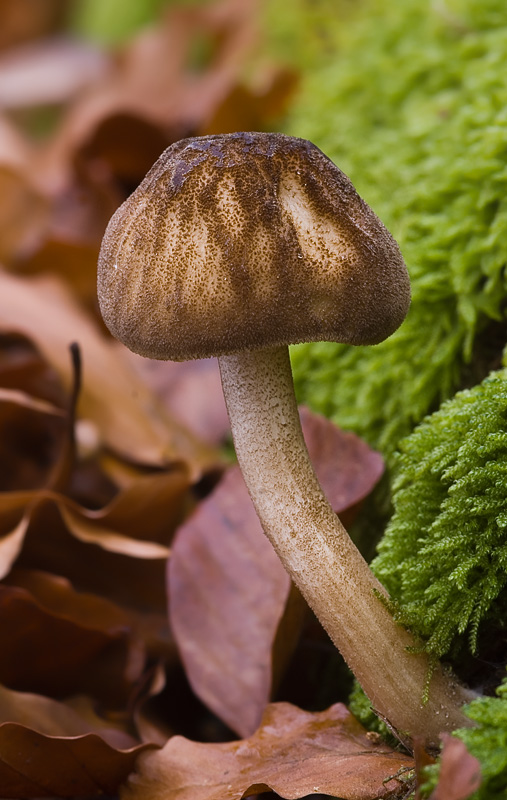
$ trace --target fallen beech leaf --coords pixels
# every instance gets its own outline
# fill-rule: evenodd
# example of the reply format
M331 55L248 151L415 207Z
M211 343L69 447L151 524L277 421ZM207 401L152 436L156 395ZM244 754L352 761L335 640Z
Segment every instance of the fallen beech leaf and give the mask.
M14 568L4 580L4 584L25 589L39 606L50 614L68 620L82 627L110 634L111 631L130 630L132 638L143 642L148 655L154 659L164 659L167 663L175 658L175 647L170 637L165 614L151 614L145 611L137 611L117 604L95 594L77 591L67 579L37 570L22 570Z
M187 462L194 478L200 476L204 469L216 464L217 456L165 413L160 404L129 367L119 346L102 336L93 321L80 308L62 282L51 278L24 280L0 271L0 324L3 328L23 334L33 340L43 355L59 374L65 386L69 387L72 378L68 352L70 341L78 342L83 355L83 384L78 411L81 418L90 418L97 426L103 442L129 460L160 466L181 458Z
M145 654L142 642L134 637L126 626L113 625L108 628L86 626L71 618L54 613L46 609L25 589L14 586L0 585L0 683L12 689L40 693L59 698L80 692L86 692L112 707L119 707L125 704L144 668Z
M202 440L212 445L219 445L224 441L230 429L229 420L225 404L217 359L197 359L185 362L164 362L147 359L131 353L131 362L136 370L161 399L172 415Z
M65 282L86 306L90 310L95 311L96 301L96 282L97 264L99 249L99 242L66 237L65 232L59 236L52 230L38 247L23 258L17 258L15 266L17 275L24 276L50 274ZM72 224L77 225L78 221L74 217ZM72 269L68 268L72 263Z
M201 744L175 735L160 751L141 755L136 765L136 770L120 792L121 800L237 800L242 797L270 790L289 800L312 794L330 795L348 800L375 800L399 795L402 782L396 774L413 768L413 759L394 751L385 745L372 743L362 727L342 704L336 704L326 711L312 714L285 703L268 706L259 730L249 739L225 744Z
M5 389L20 390L31 396L51 403L61 409L67 408L67 397L56 372L42 356L30 339L20 334L0 332L0 383Z
M239 469L235 468L229 471L214 491L177 532L168 566L168 590L171 625L191 686L200 699L233 730L244 737L256 730L273 688L273 671L279 675L281 664L273 662L274 655L280 657L279 648L274 649L276 633L285 614L291 583L262 530ZM301 408L303 431L316 472L334 509L343 516L370 492L384 471L382 458L357 437L339 430L332 422ZM292 639L286 642L282 657L286 660L294 646L302 623L301 600L294 607L299 623L290 627Z
M271 692L271 654L274 638L285 607L290 589L290 579L263 533L238 467L229 470L215 491L201 503L194 514L179 530L175 538L168 567L169 604L171 625L190 684L202 701L231 728L244 737L257 729Z
M299 411L306 445L318 478L331 505L344 523L348 524L354 516L358 504L372 491L384 472L384 464L381 454L371 449L363 440L352 433L343 431L325 417L312 413L307 407L300 407Z
M31 184L22 170L8 164L0 163L0 260L7 264L29 252L37 245L46 229L49 211L48 203Z
M0 7L0 49L11 47L22 42L52 33L62 20L67 5L66 0L39 0L35 3L31 0L2 0Z
M416 788L414 800L421 800L420 789L421 785L425 782L425 769L430 765L435 763L435 758L427 752L424 741L422 737L415 737L413 741L413 753L415 765L415 770Z
M72 737L92 733L100 735L109 745L126 749L135 747L139 744L134 738L119 727L97 716L93 709L89 698L82 696L74 698L70 703L64 703L33 693L13 691L0 685L0 727L6 723L12 723L23 726L46 736ZM0 765L3 755L0 751Z
M251 107L255 107L256 128L275 111L280 111L289 95L289 82L284 71L281 81L277 79L278 71L270 77L270 85L260 93L243 88L239 78L257 40L259 15L258 0L223 0L217 3L168 8L158 25L145 28L122 49L108 75L70 107L57 134L47 148L44 169L44 182L58 192L72 180L70 165L76 162L91 169L89 175L101 170L121 182L125 177L125 165L130 176L136 175L136 184L142 175L141 164L145 157L136 144L136 133L131 124L135 119L146 128L150 152L155 139L166 139L156 156L171 143L187 136L207 132L207 124L217 125L213 118L231 95L233 104L239 90L242 102L235 109L232 130L247 129L252 121ZM122 119L128 122L118 137L116 147L108 132L104 139L103 132L119 127L109 121ZM195 51L204 49L208 53L205 63L195 63ZM102 145L97 141L96 131L101 131ZM119 160L115 148L122 154Z
M60 38L53 38L10 49L0 57L0 71L2 78L0 85L0 108L15 109L32 106L61 103L69 99L88 84L101 79L105 73L107 62L105 54L89 44L76 40Z
M0 733L0 783L2 796L11 798L96 796L116 794L118 787L132 770L139 754L149 749L152 745L139 745L127 734L100 724L96 717L92 726L72 708L40 696L9 691L0 687Z
M441 765L438 785L432 794L429 800L466 800L481 786L481 779L480 762L468 752L464 743L460 740L448 734L442 734L443 748L441 758Z
M231 132L239 130L265 130L267 122L274 117L280 118L297 84L297 78L296 74L287 70L278 70L269 76L269 80L260 89L251 89L241 85L232 86L229 92L213 111L212 115L198 131L199 135L217 134Z
M181 518L185 507L188 479L184 470L174 470L157 475L140 478L138 483L123 491L104 509L97 511L85 509L63 495L47 490L20 491L0 494L0 548L0 578L9 572L23 545L23 538L30 529L36 536L39 525L38 516L41 506L54 505L70 533L85 544L96 545L102 549L139 559L166 559L169 553L168 543L174 528ZM155 542L143 537L155 536ZM46 534L46 544L49 545L50 537Z
M65 428L65 416L63 411L52 403L15 389L0 388L0 491L32 489L44 485L48 478L50 466L54 464L61 449Z
M112 552L94 543L84 543L69 532L60 514L56 503L51 501L39 503L25 534L22 549L16 561L16 567L23 569L34 569L65 577L80 591L96 594L137 613L152 615L163 619L166 614L165 574L167 557L141 558L118 552ZM167 637L165 629L160 635Z
M32 145L25 137L19 129L6 115L0 112L0 163L8 165L25 171L33 158L33 149Z
M65 414L61 409L48 402L33 397L22 391L12 389L0 388L0 403L8 403L26 408L37 412L61 417Z

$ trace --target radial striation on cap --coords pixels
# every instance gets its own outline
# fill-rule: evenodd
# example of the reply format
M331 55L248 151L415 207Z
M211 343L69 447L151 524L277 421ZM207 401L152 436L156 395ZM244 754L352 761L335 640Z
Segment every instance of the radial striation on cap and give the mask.
M112 217L104 237L99 260L98 291L102 315L112 334L135 352L156 359L182 360L235 353L249 349L323 340L357 344L377 344L396 330L406 315L410 301L409 279L397 242L355 190L348 178L312 143L277 133L237 133L185 139L170 146L153 166L141 184Z

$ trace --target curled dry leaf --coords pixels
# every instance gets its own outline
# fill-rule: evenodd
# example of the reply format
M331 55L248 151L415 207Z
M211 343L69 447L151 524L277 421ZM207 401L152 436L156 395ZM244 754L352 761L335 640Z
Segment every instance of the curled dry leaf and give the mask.
M8 264L36 247L41 239L46 229L49 213L48 203L31 184L21 169L16 166L0 162L0 260Z
M0 685L0 726L10 723L23 726L46 736L70 737L93 733L98 735L112 746L127 749L134 747L139 744L134 738L123 730L121 726L108 720L98 717L92 706L90 699L83 696L77 696L70 701L65 703L32 693L14 691Z
M70 706L38 695L16 692L0 687L0 783L2 796L11 798L96 796L113 795L132 770L137 756L151 745L141 745L125 732L96 717L85 699L76 705L83 713L79 713Z
M0 56L0 72L2 76L0 87L0 109L13 109L65 102L89 84L100 80L104 75L109 62L106 55L90 44L70 39L54 37L10 50Z
M126 626L113 625L108 627L84 625L69 615L62 615L47 609L26 589L15 586L0 585L0 683L12 689L35 692L59 698L83 691L111 707L122 707L126 702L145 665L145 651L141 640L133 636Z
M481 784L481 777L480 762L468 752L464 743L460 740L448 734L442 734L443 748L441 758L441 767L438 785L431 795L430 800L468 800Z
M45 358L59 374L65 386L69 387L72 379L68 350L69 344L73 341L80 345L83 355L83 383L78 412L80 417L92 420L99 431L102 443L129 460L155 466L162 466L182 458L188 466L193 478L199 477L204 469L216 464L217 458L216 452L205 446L173 420L126 362L121 348L101 334L92 319L85 314L63 283L50 277L24 280L0 271L0 325L5 330L18 332L33 340Z
M49 506L57 511L67 531L84 544L93 545L110 552L137 559L165 560L169 553L168 545L175 527L182 517L187 504L188 477L184 469L176 467L171 471L141 478L132 486L118 493L115 499L104 509L97 511L84 508L63 495L49 490L16 491L0 494L0 577L6 576L23 547L26 535L30 533L32 537L45 536L46 547L50 552L52 537L49 531L44 534L43 517Z
M159 751L140 756L134 773L120 792L121 800L222 800L238 800L245 796L271 790L290 800L312 794L330 795L348 800L377 800L398 795L402 784L401 773L414 767L412 759L389 748L371 741L362 727L342 704L336 704L326 711L311 714L284 702L268 706L258 731L250 739L224 744L205 744L193 742L176 735Z
M121 606L96 594L77 591L67 579L37 570L25 570L15 568L4 581L6 585L26 590L31 596L34 602L48 614L68 621L87 630L102 632L106 635L115 635L120 632L127 634L133 642L142 642L148 656L153 659L161 659L168 663L175 660L175 648L169 633L165 614L150 613L145 609L137 611L131 607ZM136 644L135 649L140 653L140 647Z
M47 199L33 180L34 168L34 150L31 144L6 116L0 113L0 261L8 264L30 253L42 241L48 225L50 214L50 207Z
M284 664L273 663L275 638L286 609L291 585L288 577L262 530L239 469L235 468L229 471L215 490L177 532L168 569L168 588L171 625L192 688L204 703L233 730L243 736L250 735L257 727L272 691L273 673L279 674ZM381 456L352 434L341 432L331 421L301 409L303 430L316 471L334 509L341 514L356 506L373 488L384 470ZM276 659L285 662L291 655L303 622L303 600L290 604L292 624L285 629L291 632L282 649L276 647Z

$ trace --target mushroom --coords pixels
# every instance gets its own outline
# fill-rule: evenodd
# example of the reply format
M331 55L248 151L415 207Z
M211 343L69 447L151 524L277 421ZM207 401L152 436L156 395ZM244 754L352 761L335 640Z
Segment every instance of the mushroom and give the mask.
M169 147L113 217L104 236L99 260L98 289L101 312L110 332L134 352L155 359L181 360L218 356L224 392L238 461L265 533L292 578L366 692L374 709L404 742L419 738L436 747L439 733L468 723L460 707L471 695L438 665L431 665L412 635L394 621L386 594L327 501L316 478L301 434L288 351L288 344L326 340L361 345L378 343L395 331L405 317L410 303L409 277L397 243L340 170L311 142L276 133L236 133L183 139Z

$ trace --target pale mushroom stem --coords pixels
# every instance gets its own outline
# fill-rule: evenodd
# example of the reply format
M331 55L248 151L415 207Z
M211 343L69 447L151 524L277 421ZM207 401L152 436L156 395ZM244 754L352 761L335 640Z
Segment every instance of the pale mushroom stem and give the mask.
M438 666L433 672L427 702L422 702L430 668L427 655L407 652L417 644L413 637L396 622L378 595L386 593L355 546L325 497L313 470L302 434L294 391L288 348L284 346L219 357L222 380L238 461L264 531L288 572L364 689L375 710L404 742L420 737L431 747L438 745L440 732L470 724L461 711L462 704L472 698L470 694Z

